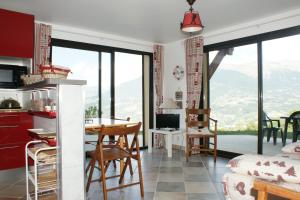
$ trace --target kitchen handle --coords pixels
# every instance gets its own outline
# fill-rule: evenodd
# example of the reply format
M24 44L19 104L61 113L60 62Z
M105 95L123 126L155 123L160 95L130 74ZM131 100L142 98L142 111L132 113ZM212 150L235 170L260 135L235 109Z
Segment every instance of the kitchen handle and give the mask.
M5 126L0 126L0 128L16 128L20 126L18 125L9 125L11 126L7 125L3 125Z
M17 117L19 115L0 115L0 118L9 117Z
M8 149L17 148L21 146L11 146L9 147L4 147L0 148L0 150Z

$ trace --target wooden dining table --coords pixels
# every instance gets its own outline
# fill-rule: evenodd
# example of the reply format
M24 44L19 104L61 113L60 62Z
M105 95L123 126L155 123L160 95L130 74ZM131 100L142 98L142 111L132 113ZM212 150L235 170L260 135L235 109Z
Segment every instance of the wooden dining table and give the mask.
M89 118L85 120L85 130L91 131L97 129L98 129L103 125L107 127L119 126L128 125L132 125L138 123L136 122L124 120L120 120L105 118Z
M104 118L89 118L85 120L85 130L87 135L97 135L98 133L97 131L103 126L110 127L121 126L132 125L138 123L136 122L124 120ZM120 160L120 171L122 171L124 166L124 161L122 160ZM122 137L120 141L120 146L122 147L124 143L124 138Z

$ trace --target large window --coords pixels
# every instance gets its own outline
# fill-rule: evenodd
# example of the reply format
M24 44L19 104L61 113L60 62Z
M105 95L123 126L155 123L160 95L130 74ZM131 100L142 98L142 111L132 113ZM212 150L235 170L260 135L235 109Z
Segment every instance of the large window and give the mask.
M217 72L214 75L210 80L210 106L212 110L212 117L218 120L218 149L221 150L239 153L256 153L257 133L257 52L257 44L252 44L229 49L227 50L213 51L209 53L210 63L217 60L220 61ZM231 51L229 53L222 53Z
M71 79L87 80L86 94L86 98L85 115L90 118L99 116L99 57L99 53L95 51L91 51L78 49L69 48L53 46L52 51L52 63L55 65L65 66L70 68L72 73L69 74L68 78Z
M280 129L284 131L285 120L282 118L288 116L295 111L300 110L300 68L300 59L299 55L300 49L300 35L291 36L262 42L263 58L263 105L264 113L270 118L274 120L280 120L280 128L278 131L271 133L269 140L267 142L268 134L266 130L263 141L264 149L264 154L273 155L280 153L280 150L282 146L282 138ZM286 143L291 143L292 133L292 128L289 126ZM277 136L276 144L274 144L274 138ZM274 126L277 126L277 122L274 122Z
M150 59L144 59L152 57L150 53L135 51L82 43L54 39L52 50L52 63L55 65L67 66L71 69L72 73L69 78L74 79L87 80L86 95L86 108L85 112L87 118L95 118L99 117L106 118L118 118L125 119L130 116L131 121L139 122L143 122L145 116L144 109L144 90L143 86L144 76L144 67L150 68L146 72L151 71ZM143 127L139 136L140 146L144 146L145 142ZM150 76L149 72L146 76ZM146 64L145 60L149 61ZM152 97L149 97L151 102Z
M263 153L269 155L279 154L283 144L280 131L284 131L285 117L289 116L292 112L300 110L300 104L299 102L300 92L298 88L300 88L300 58L298 54L300 50L300 26L273 32L207 46L204 48L209 57L208 66L212 72L215 68L216 70L209 81L209 105L212 110L212 116L218 120L219 133L218 138L218 149L226 152L243 153ZM292 130L289 125L288 127L286 144L291 143ZM269 123L269 119L278 120L271 125L277 129L272 129Z

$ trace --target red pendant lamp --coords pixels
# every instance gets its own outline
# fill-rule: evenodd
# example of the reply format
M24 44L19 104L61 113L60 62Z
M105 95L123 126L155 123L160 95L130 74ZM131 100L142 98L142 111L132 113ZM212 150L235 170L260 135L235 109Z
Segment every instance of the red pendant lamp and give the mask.
M181 30L184 32L192 33L193 32L201 31L204 27L202 24L200 17L198 12L193 10L192 6L193 4L196 0L187 0L188 4L189 2L190 7L189 11L185 12L183 21L180 25Z

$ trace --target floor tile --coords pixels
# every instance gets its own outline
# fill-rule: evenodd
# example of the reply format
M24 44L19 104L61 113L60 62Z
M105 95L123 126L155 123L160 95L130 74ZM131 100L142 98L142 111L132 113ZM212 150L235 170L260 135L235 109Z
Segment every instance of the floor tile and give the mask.
M210 182L185 182L185 191L188 193L215 193L217 192L214 185Z
M159 192L185 192L185 186L184 182L158 182L156 191Z
M182 167L160 167L160 173L183 173L183 171Z
M167 192L157 192L155 195L155 196L154 200L186 200L187 195L185 194L187 193L181 193L171 192L173 193Z
M199 193L188 193L187 195L187 199L190 200L220 200L219 196L217 194L213 194Z
M167 155L167 151L163 149L153 149L153 153L149 154L146 150L142 151L142 171L144 182L144 198L141 197L139 185L136 185L121 189L108 192L108 200L126 200L130 199L141 200L196 200L200 199L207 200L224 200L221 185L219 180L228 169L224 166L228 161L228 159L219 158L215 164L212 156L208 156L194 155L189 158L189 162L186 163L184 151L174 150L171 159ZM25 169L20 167L19 169L5 170L0 171L0 200L25 199L26 190ZM87 195L87 200L103 200L102 186L100 182L93 182ZM137 165L134 160L132 163L134 173L132 177L127 171L124 179L125 183L130 183L139 181ZM115 170L111 164L107 171L107 176L119 174L119 164ZM107 180L107 186L110 187L118 186L118 178ZM93 176L95 179L100 177L101 173L99 170L95 170Z

